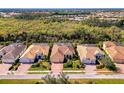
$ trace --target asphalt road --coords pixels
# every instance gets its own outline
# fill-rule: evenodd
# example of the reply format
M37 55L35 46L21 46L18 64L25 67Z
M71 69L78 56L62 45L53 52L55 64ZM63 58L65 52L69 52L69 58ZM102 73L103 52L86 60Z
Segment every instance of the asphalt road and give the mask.
M100 79L104 78L102 79L108 79L110 78L113 79L111 78L116 79L124 79L124 74L114 74L110 75L98 74L68 74L66 75L70 77L69 78L73 79L77 79L81 78L79 79L83 78L81 79L86 78L84 79L89 78ZM47 76L44 74L26 74L24 75L0 75L0 79L42 79L40 78Z

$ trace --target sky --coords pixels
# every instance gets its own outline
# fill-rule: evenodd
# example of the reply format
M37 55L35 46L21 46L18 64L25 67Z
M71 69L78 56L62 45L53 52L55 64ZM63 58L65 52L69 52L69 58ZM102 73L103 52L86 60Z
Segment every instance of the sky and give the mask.
M124 0L0 0L0 8L124 8Z

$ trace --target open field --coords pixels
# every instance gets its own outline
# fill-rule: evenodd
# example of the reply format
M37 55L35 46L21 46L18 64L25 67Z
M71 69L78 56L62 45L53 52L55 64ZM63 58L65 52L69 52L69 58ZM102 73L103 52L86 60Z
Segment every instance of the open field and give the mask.
M98 84L124 84L124 79L75 79L77 80L73 79L70 79L71 83L74 83L76 81L82 84L83 83L87 83L88 84L92 82ZM40 81L40 82L44 80L38 79L2 79L1 81L0 79L0 84L35 84L35 83Z

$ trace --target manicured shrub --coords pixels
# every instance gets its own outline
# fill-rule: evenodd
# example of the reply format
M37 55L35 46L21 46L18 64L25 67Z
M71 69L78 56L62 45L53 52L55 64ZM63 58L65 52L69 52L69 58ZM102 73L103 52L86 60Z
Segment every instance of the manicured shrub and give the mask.
M101 69L105 67L104 65L97 65L96 67L97 69Z
M110 58L106 55L101 59L100 60L100 61L107 69L115 71L116 70L117 70L116 66L115 66L114 62L112 62Z

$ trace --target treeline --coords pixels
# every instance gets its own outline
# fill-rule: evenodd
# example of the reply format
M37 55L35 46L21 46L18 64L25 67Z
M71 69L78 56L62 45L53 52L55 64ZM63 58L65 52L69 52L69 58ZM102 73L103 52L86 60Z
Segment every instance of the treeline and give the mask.
M95 23L91 25L89 21L89 24L82 21L82 22L73 21L56 19L39 19L27 20L23 20L11 18L0 18L0 42L6 44L13 42L23 42L27 44L38 42L46 42L50 43L59 42L63 42L82 43L97 43L102 42L108 40L110 40L123 43L124 41L124 32L123 28L118 26L118 27L114 25L109 25L106 26L102 25L103 26L95 25L94 24L99 24L98 21L94 21L94 22ZM93 22L92 20L90 21Z
M123 27L124 25L124 18L116 20L112 20L108 18L108 20L95 18L90 18L88 19L82 20L82 24L92 26L107 27L115 26L119 27ZM73 14L73 12L67 13L66 14L66 10L65 12L59 12L61 13L57 12L52 13L48 14L50 13L46 14L37 14L27 13L23 13L20 15L14 16L15 19L18 19L31 20L43 18L41 19L45 18L43 19L50 21L60 21L58 22L65 20L65 18L62 19L58 18L53 18L55 17L51 18L45 19L47 17L52 17L54 15L62 15ZM90 12L82 12L81 13L87 14ZM74 14L76 14L75 11ZM77 13L78 15L78 12Z
M83 20L82 23L90 26L94 26L105 27L115 26L120 27L124 26L124 19L118 20L110 20L112 19L108 20L95 18L88 18L90 19Z
M17 15L13 17L17 19L22 19L29 20L38 19L42 17L45 17L53 15L51 14L39 14L27 13L22 13L21 15Z

